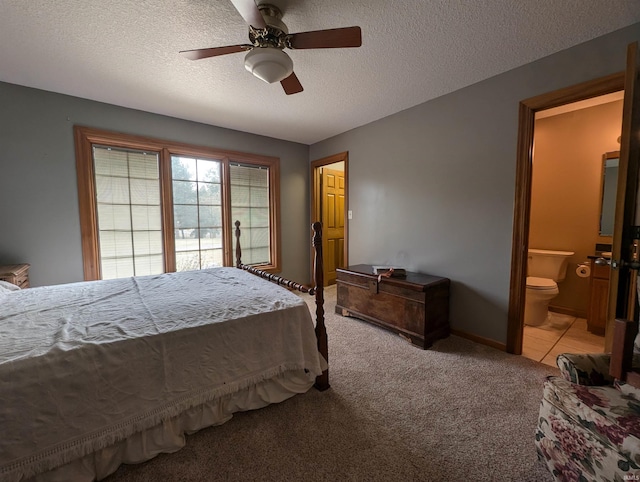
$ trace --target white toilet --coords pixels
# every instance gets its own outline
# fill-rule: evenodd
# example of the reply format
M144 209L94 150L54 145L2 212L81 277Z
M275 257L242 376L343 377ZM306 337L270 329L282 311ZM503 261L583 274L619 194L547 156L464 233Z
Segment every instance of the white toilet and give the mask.
M559 292L557 282L564 281L569 258L575 252L535 249L528 249L528 258L524 322L526 325L537 326L544 324L548 318L548 307L550 302Z

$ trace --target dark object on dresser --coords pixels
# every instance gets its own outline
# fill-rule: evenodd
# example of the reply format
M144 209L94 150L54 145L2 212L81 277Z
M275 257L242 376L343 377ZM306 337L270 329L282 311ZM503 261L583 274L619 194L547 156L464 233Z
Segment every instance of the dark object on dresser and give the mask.
M363 264L337 270L337 296L336 313L346 316L353 316L375 324L397 333L424 349L429 348L435 340L447 337L450 331L449 322L449 296L450 280L446 278L411 272L407 272L404 278L389 278L378 281L378 277L372 274L372 266Z

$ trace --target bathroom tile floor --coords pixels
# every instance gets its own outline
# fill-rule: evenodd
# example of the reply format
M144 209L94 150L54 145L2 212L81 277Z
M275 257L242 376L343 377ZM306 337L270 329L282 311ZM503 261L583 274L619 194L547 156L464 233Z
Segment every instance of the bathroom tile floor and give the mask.
M587 331L586 319L573 317L573 316L550 312L549 321L545 324L537 327L524 325L523 347L522 356L556 367L556 356L561 353L604 353L604 336L598 336Z

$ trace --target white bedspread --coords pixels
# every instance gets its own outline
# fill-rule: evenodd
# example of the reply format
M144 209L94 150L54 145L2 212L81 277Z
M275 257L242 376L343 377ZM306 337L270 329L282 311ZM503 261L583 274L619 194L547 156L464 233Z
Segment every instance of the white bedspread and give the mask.
M323 366L317 347L313 323L307 306L299 297L278 286L235 268L217 269L28 289L0 296L0 480L11 479L17 474L28 475L47 470L104 447L201 403L227 395L287 371L306 369L312 378L320 374Z

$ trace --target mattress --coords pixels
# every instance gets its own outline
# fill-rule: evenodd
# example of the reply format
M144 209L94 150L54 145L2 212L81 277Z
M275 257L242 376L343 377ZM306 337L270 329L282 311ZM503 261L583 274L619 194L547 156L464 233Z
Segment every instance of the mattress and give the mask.
M168 422L179 420L181 415L235 399L234 394L251 393L270 380L287 380L287 373L308 383L297 384L308 388L326 365L318 353L313 323L307 306L299 297L282 288L236 268L215 269L35 288L0 295L0 393L2 397L0 451L0 480L18 480L48 471L120 444L128 438ZM246 404L250 409L263 402Z

